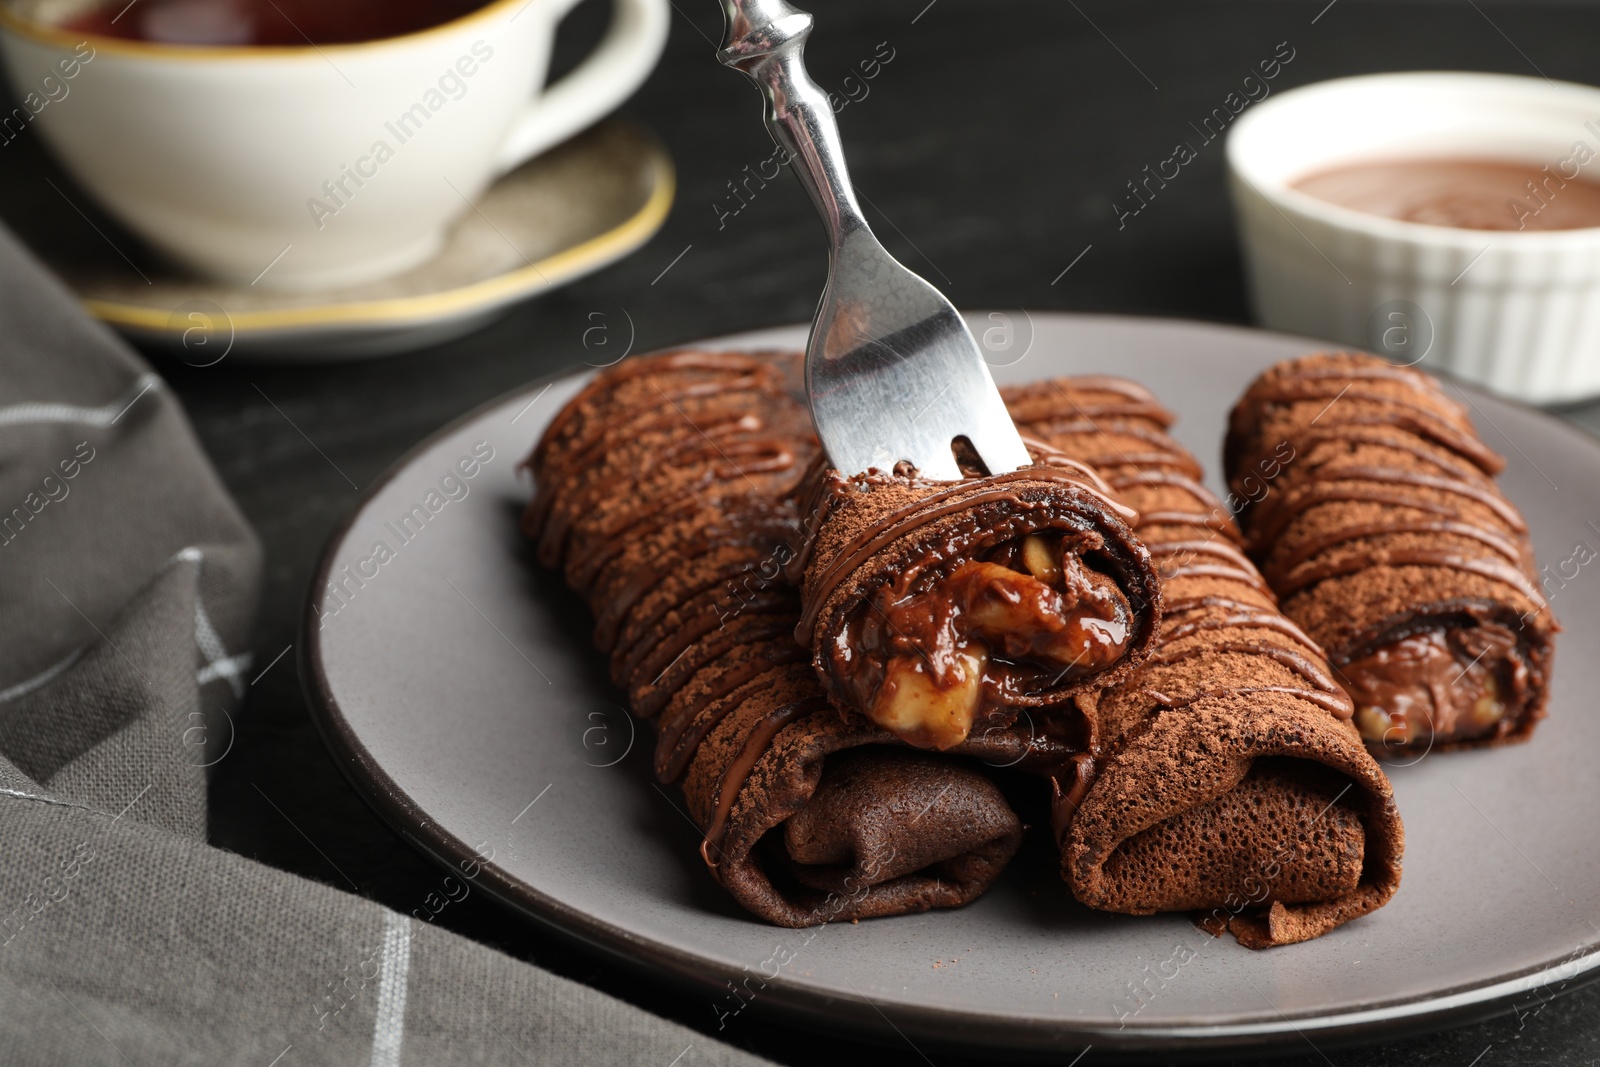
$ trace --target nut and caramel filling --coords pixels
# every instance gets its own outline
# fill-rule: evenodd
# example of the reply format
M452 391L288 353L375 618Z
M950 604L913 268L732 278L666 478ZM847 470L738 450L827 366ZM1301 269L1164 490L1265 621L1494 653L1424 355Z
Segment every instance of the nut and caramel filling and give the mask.
M1398 751L1493 737L1510 731L1527 698L1528 671L1517 650L1516 639L1504 626L1492 625L1432 629L1385 644L1341 667L1340 675L1355 704L1354 721L1363 739L1375 746Z
M857 608L830 648L829 667L855 705L876 723L914 746L945 750L965 740L976 722L1026 703L1028 697L1114 666L1129 648L1133 609L1113 579L1094 569L1057 534L1032 534L1006 543L982 559L962 562L915 591L900 589L895 582L880 586Z

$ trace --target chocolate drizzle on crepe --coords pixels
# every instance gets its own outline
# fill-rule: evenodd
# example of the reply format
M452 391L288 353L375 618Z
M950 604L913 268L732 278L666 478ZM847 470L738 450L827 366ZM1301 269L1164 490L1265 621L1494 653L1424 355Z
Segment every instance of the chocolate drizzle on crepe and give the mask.
M1327 352L1273 366L1250 386L1231 414L1226 459L1249 549L1289 614L1324 646L1358 704L1357 723L1376 752L1399 754L1438 747L1525 739L1543 715L1555 623L1538 583L1525 521L1493 482L1505 462L1479 440L1464 409L1426 375L1362 354ZM1430 646L1421 636L1432 633L1442 642Z
M1243 945L1258 948L1306 940L1382 906L1398 885L1403 835L1388 783L1355 734L1350 700L1337 685L1315 640L1279 612L1267 584L1241 549L1242 538L1226 507L1201 485L1199 464L1166 433L1172 418L1146 390L1132 383L1103 378L1063 379L1003 391L1022 431L1096 468L1119 498L1141 513L1137 532L1161 570L1165 606L1160 640L1148 659L1131 675L1101 692L1078 698L1095 725L1094 747L1056 780L1052 823L1063 851L1063 873L1077 898L1097 908L1135 913L1196 909L1212 931L1231 930Z
M1200 485L1201 469L1165 432L1170 418L1141 387L1109 377L1042 384L1007 396L1044 469L959 486L919 485L864 524L816 524L823 474L793 355L688 353L635 359L605 372L561 411L529 461L539 489L525 519L544 562L559 566L596 611L595 639L638 714L657 725L656 776L680 784L712 873L744 907L772 922L793 926L962 905L985 891L1018 847L1022 824L978 760L1048 778L1064 873L1076 896L1093 906L1131 912L1202 907L1251 947L1304 940L1382 904L1397 882L1400 833L1386 783L1341 716L1349 714L1308 636L1276 613L1270 592L1243 555L1234 521ZM899 563L932 567L939 533L998 529L1002 541L1070 513L1073 544L1122 553L1119 578L1151 628L1138 647L1160 642L1154 656L1083 689L1071 710L1057 693L1043 696L1026 722L982 721L948 754L918 752L862 717L829 706L806 650L792 640L802 610L795 577L826 574L826 602L909 541L918 549ZM1268 892L1255 896L1249 875L1269 863ZM1125 535L1134 508L1150 555ZM813 639L831 616L824 602L810 616ZM1157 624L1158 580L1168 596L1166 621Z
M1080 746L1087 743L1088 728L1068 699L1074 693L1123 675L1142 658L1158 627L1161 591L1150 557L1129 531L1138 514L1119 501L1092 468L1036 442L1034 467L943 483L908 474L873 471L849 477L817 466L808 478L806 536L787 573L802 583L803 604L795 639L810 648L830 699L843 711L866 715L915 746L943 749L961 741L975 728L1014 723L1021 709L1032 708L1039 724Z
M658 727L654 768L661 783L678 783L704 837L700 852L713 874L745 908L774 923L794 926L963 905L986 889L1018 847L1023 825L977 760L1022 767L1059 766L1071 753L1047 733L992 729L947 755L910 758L891 734L829 708L803 649L792 640L800 598L779 572L797 550L801 525L794 493L819 451L799 386L800 361L793 354L686 352L635 358L603 372L558 413L528 461L538 488L523 520L544 564L558 566L595 612L595 644L610 657L612 679L626 690L635 713ZM805 855L826 857L820 866L786 850L791 837Z

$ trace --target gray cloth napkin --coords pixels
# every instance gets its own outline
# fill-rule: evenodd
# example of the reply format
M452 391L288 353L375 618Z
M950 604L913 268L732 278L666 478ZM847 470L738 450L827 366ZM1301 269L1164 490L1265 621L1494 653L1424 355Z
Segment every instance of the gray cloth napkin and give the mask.
M96 323L0 228L0 1061L6 1064L421 1065L469 1063L703 1065L761 1062L610 997L365 900L255 863L206 844L207 767L224 756L250 667L249 638L261 566L258 541L204 457L177 401L144 363Z

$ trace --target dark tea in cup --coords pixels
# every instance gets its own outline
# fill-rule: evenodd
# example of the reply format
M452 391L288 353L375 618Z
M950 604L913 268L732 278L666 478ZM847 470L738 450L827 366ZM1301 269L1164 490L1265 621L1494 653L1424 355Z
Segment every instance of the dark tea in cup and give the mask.
M65 22L63 27L83 33L166 44L200 46L293 46L346 44L402 36L455 20L486 5L486 0L134 0L115 0Z

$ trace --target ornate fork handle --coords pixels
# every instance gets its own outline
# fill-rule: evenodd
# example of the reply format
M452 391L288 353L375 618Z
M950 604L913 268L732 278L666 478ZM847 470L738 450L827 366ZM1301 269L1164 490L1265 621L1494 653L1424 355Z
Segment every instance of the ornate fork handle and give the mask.
M813 26L813 17L782 0L722 0L727 27L724 43L717 57L723 64L740 70L756 83L767 103L765 120L770 133L797 166L791 168L813 200L825 223L833 252L837 252L852 231L868 230L850 183L839 132L827 94L810 78L803 61L804 44Z
M931 479L958 480L964 474L951 447L953 439L966 438L992 473L1028 466L1032 460L1008 413L970 330L945 295L892 257L870 231L853 193L831 102L806 73L802 53L813 19L784 0L722 0L728 28L719 59L749 76L764 94L766 125L823 218L830 242L828 279L810 332L805 363L806 389L818 435L831 461L844 471L891 470L904 460Z

